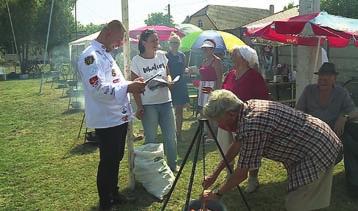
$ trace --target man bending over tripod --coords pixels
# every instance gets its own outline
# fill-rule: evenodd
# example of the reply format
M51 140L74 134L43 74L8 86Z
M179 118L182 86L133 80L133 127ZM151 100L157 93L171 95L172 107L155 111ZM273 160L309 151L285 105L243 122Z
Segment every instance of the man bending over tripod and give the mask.
M233 132L236 132L236 140L231 146L226 154L226 158L229 163L239 153L240 156L238 162L237 167L229 179L219 188L215 190L205 190L203 196L204 200L216 199L218 198L246 179L249 169L260 167L262 157L283 163L288 173L288 194L286 200L286 206L287 210L309 210L323 208L329 206L330 202L333 168L338 155L342 148L342 144L339 139L326 123L314 117L276 102L261 100L250 100L244 103L229 91L223 90L217 90L212 93L207 104L204 108L204 115L208 118L214 120L228 128ZM211 175L205 178L203 185L205 189L209 188L216 180L220 173L226 167L223 160Z

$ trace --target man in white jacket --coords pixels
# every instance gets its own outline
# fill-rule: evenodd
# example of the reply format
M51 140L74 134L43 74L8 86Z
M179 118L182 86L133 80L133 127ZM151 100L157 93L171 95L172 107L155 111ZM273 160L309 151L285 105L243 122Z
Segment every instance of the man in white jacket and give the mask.
M123 157L128 123L133 118L133 114L129 99L129 93L142 93L145 88L145 84L142 78L132 81L126 81L118 66L110 53L113 49L121 46L124 35L125 29L120 21L114 20L107 24L102 30L99 35L82 53L78 61L78 69L84 87L85 103L86 125L90 128L95 128L96 132L100 139L99 151L100 153L100 158L97 175L97 184L100 209L105 210L110 209L112 205L126 203L126 198L118 192L118 184L119 164Z

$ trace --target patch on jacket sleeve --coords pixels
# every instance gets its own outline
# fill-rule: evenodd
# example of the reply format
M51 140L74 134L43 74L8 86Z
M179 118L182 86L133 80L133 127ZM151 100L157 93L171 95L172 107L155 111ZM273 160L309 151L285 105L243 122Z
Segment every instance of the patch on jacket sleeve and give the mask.
M88 56L84 59L85 64L88 65L94 64L93 63L95 60L94 56L92 55Z
M112 75L114 78L117 74L115 69L112 69Z
M129 118L128 119L128 115L126 115L121 118L121 119L123 122L127 122Z
M94 87L98 85L98 81L99 79L97 75L94 76L89 79L89 83Z

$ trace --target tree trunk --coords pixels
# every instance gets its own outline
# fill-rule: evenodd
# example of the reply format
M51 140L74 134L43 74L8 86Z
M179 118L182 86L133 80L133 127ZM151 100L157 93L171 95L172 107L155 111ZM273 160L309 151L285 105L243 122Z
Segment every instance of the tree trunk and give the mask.
M30 66L28 58L29 44L27 43L29 42L25 43L25 52L24 50L25 54L24 57L26 69L27 74L30 70L29 67L30 69Z
M21 72L22 74L26 73L26 62L24 60L24 53L25 45L23 44L21 44L19 52L20 51L19 55L20 53L19 59L20 57L20 64Z

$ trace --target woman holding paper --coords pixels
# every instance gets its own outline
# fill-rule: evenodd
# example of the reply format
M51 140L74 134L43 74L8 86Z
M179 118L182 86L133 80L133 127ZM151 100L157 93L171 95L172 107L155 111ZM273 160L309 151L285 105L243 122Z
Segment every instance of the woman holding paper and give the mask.
M170 70L171 78L175 78L179 76L179 81L174 84L171 90L172 98L172 102L175 109L176 129L176 136L178 141L182 141L182 137L181 133L182 131L183 115L183 109L186 104L189 103L189 97L188 93L187 82L184 77L185 65L185 56L183 52L178 51L180 44L180 37L174 33L169 37L169 45L170 51L165 55L168 59L168 66Z
M158 51L159 43L158 34L153 30L146 30L141 33L138 45L140 54L135 56L132 60L131 69L133 79L141 77L148 83L143 94L134 95L135 100L137 107L136 117L142 121L145 138L145 143L157 143L157 130L159 125L161 129L164 142L164 151L166 155L168 164L172 171L176 171L177 169L176 163L177 155L177 144L175 132L175 123L173 111L171 94L169 89L173 84L168 67L167 69L168 60L163 52ZM148 81L155 75L158 76L153 79Z

